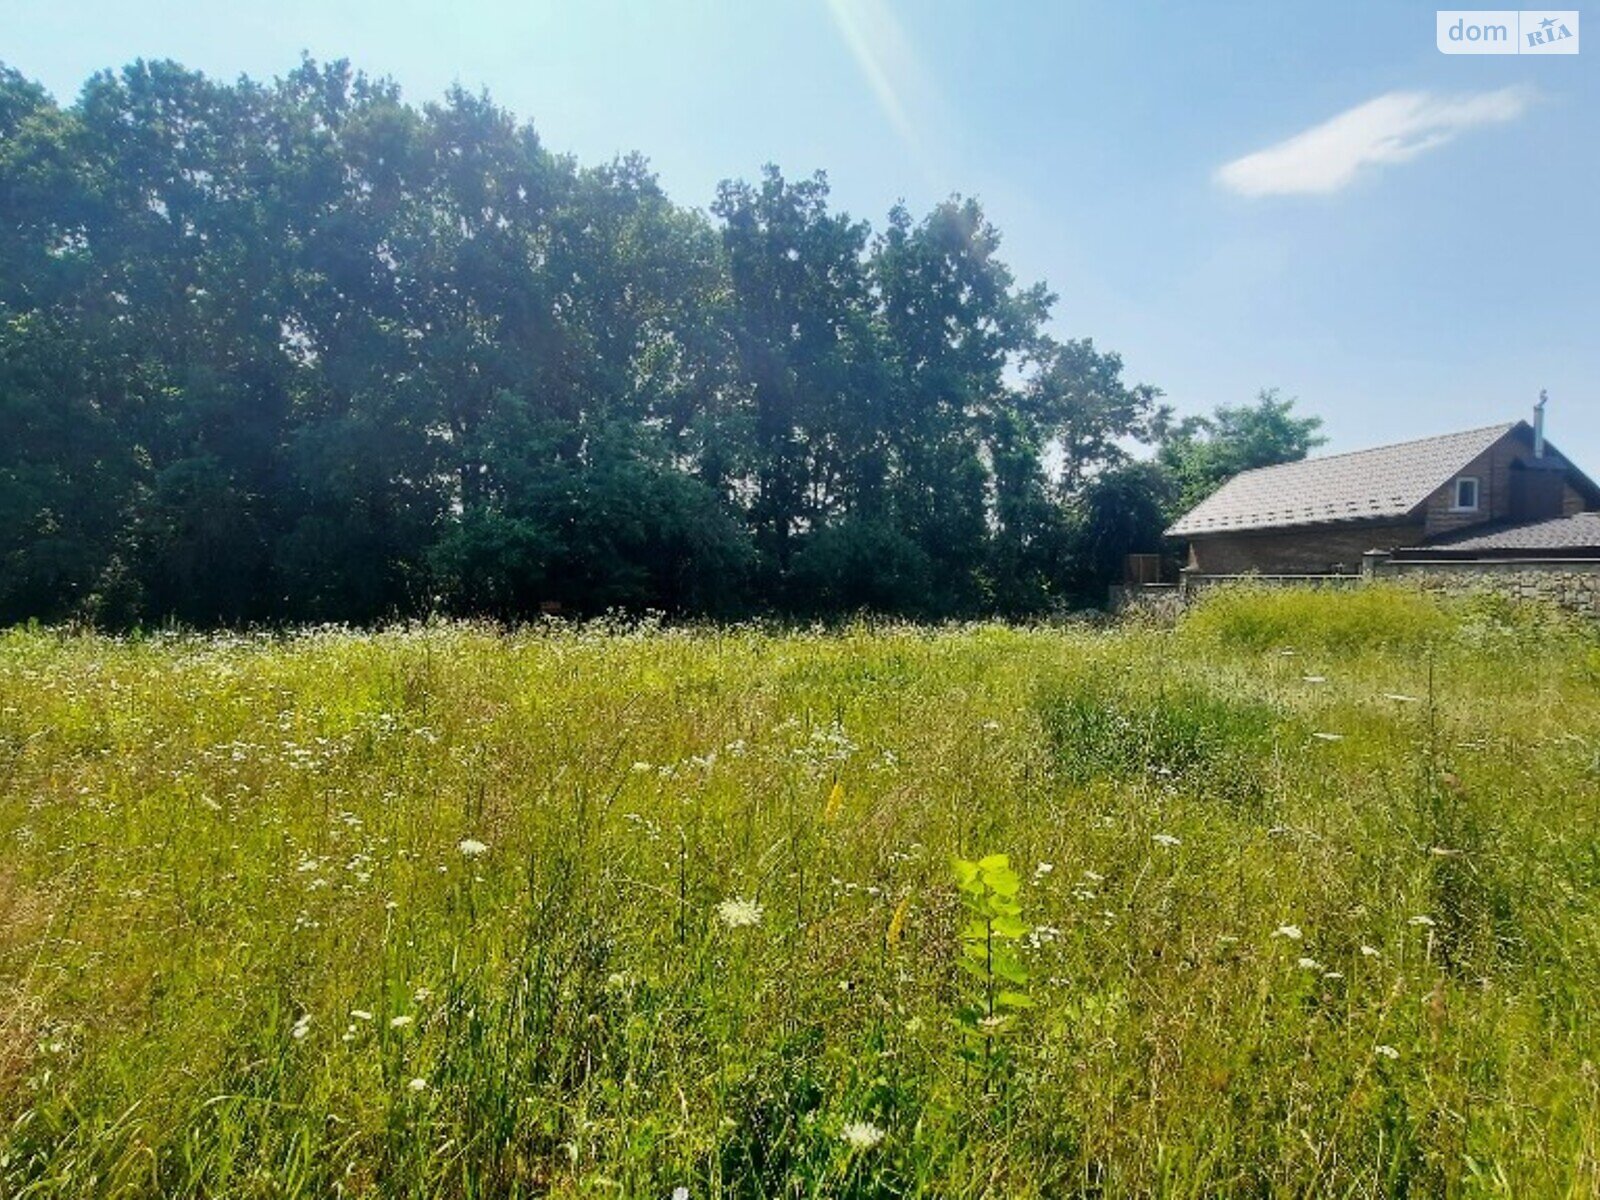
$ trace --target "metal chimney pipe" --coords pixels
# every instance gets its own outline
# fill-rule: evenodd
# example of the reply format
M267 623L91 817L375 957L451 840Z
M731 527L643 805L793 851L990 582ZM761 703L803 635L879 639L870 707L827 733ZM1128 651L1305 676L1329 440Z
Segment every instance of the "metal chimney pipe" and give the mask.
M1546 389L1541 389L1539 402L1534 406L1534 454L1536 458L1544 458L1545 448L1544 422L1545 414L1545 408L1548 399Z

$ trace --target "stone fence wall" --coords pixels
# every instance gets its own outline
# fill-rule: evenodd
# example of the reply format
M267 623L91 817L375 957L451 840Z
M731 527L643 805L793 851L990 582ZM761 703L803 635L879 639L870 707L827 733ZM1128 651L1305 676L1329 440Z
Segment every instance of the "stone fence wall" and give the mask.
M1455 595L1491 593L1517 600L1548 602L1600 620L1600 561L1547 559L1483 560L1396 560L1384 552L1369 552L1363 559L1361 575L1217 575L1185 571L1178 586L1114 588L1111 599L1113 611L1139 613L1159 618L1173 616L1199 595L1221 586L1246 584L1261 587L1295 586L1349 589L1380 581L1398 581L1429 591Z
M1427 590L1453 594L1492 593L1520 600L1549 602L1600 619L1600 561L1545 559L1450 561L1401 561L1376 557L1366 564L1369 579L1406 581Z

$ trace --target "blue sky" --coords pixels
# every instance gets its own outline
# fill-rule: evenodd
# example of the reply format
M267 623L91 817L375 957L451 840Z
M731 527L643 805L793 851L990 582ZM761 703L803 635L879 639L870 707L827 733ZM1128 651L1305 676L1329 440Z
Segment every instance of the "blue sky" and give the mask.
M1202 411L1276 385L1324 418L1333 451L1523 417L1543 386L1550 390L1550 438L1595 474L1600 466L1600 7L1581 10L1592 44L1577 56L1444 56L1435 47L1434 8L1402 3L1073 4L1003 0L730 0L726 2L470 0L0 1L0 58L69 99L93 70L163 56L216 75L270 77L292 68L302 50L396 79L417 103L460 81L533 122L548 145L592 162L638 148L679 202L707 207L721 178L752 177L770 160L794 176L827 169L838 205L878 226L898 198L920 212L951 191L977 195L1005 236L1005 254L1022 282L1044 279L1059 293L1055 331L1122 352L1131 377L1161 386L1181 412Z

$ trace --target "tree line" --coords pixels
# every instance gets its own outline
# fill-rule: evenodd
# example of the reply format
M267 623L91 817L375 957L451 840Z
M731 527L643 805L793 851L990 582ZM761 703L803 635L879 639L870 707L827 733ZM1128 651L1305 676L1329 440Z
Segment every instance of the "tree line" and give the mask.
M888 612L919 616L1035 613L1096 595L1130 550L1156 550L1166 520L1238 467L1302 456L1319 425L1276 397L1178 422L1155 387L1126 381L1119 355L1045 332L1055 298L1043 284L1021 285L999 256L1000 236L975 200L954 197L918 218L898 205L878 231L831 206L825 176L791 180L771 166L756 181L722 183L708 213L673 204L638 156L588 168L557 154L487 97L454 89L438 103L408 106L393 83L309 59L276 81L223 83L163 61L95 75L69 107L9 67L0 79L0 618L213 624L312 620L369 621L438 611L520 619L553 605L579 614L620 607L694 614Z

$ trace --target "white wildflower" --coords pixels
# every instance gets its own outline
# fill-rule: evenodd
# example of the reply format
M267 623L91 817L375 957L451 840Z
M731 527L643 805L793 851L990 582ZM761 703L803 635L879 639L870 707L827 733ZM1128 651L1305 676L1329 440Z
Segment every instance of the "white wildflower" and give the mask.
M1300 969L1307 970L1321 970L1321 964L1315 959L1308 957L1300 957L1297 961Z
M1289 924L1278 926L1271 936L1276 937L1282 937L1290 940L1297 941L1301 940L1303 936L1302 931L1297 925Z
M1373 958L1381 957L1381 953L1377 948L1367 944L1360 945L1360 952L1364 957Z
M1325 732L1315 732L1311 735L1314 739L1329 742L1343 741L1344 735L1335 733Z
M1399 703L1420 703L1419 698L1403 694L1393 693L1384 693L1382 698Z
M689 1200L690 1193L688 1188L680 1185L674 1189L669 1200Z
M426 1079L419 1077L414 1077L409 1082L407 1086L411 1092L421 1092L427 1089L428 1085Z
M352 1009L350 1015L357 1020L368 1022L372 1021L373 1015L372 1011L361 1009Z
M296 1040L300 1040L307 1036L312 1018L308 1012L300 1016L291 1028L291 1035Z
M870 1150L879 1144L884 1138L884 1132L871 1122L852 1122L845 1125L841 1132L841 1137L853 1150L862 1151Z
M1428 927L1434 927L1436 923L1430 916L1420 914L1409 918L1408 923L1413 926Z
M716 911L718 919L729 929L756 926L761 923L763 916L763 907L754 901L736 896L727 899L718 904Z
M395 1029L405 1028L413 1023L413 1016L402 1014L391 1018L389 1022L390 1028Z
M1152 840L1156 843L1166 847L1176 847L1181 845L1181 840L1176 836L1165 833L1159 833L1152 836Z
M1379 1044L1374 1047L1375 1054L1391 1060L1399 1059L1400 1055L1399 1052L1395 1047L1385 1044Z
M1327 677L1320 675L1307 674L1302 677L1304 682L1311 684L1321 684L1327 682Z
M479 857L487 852L489 848L487 844L472 838L468 838L460 841L457 848L462 855L469 858Z

